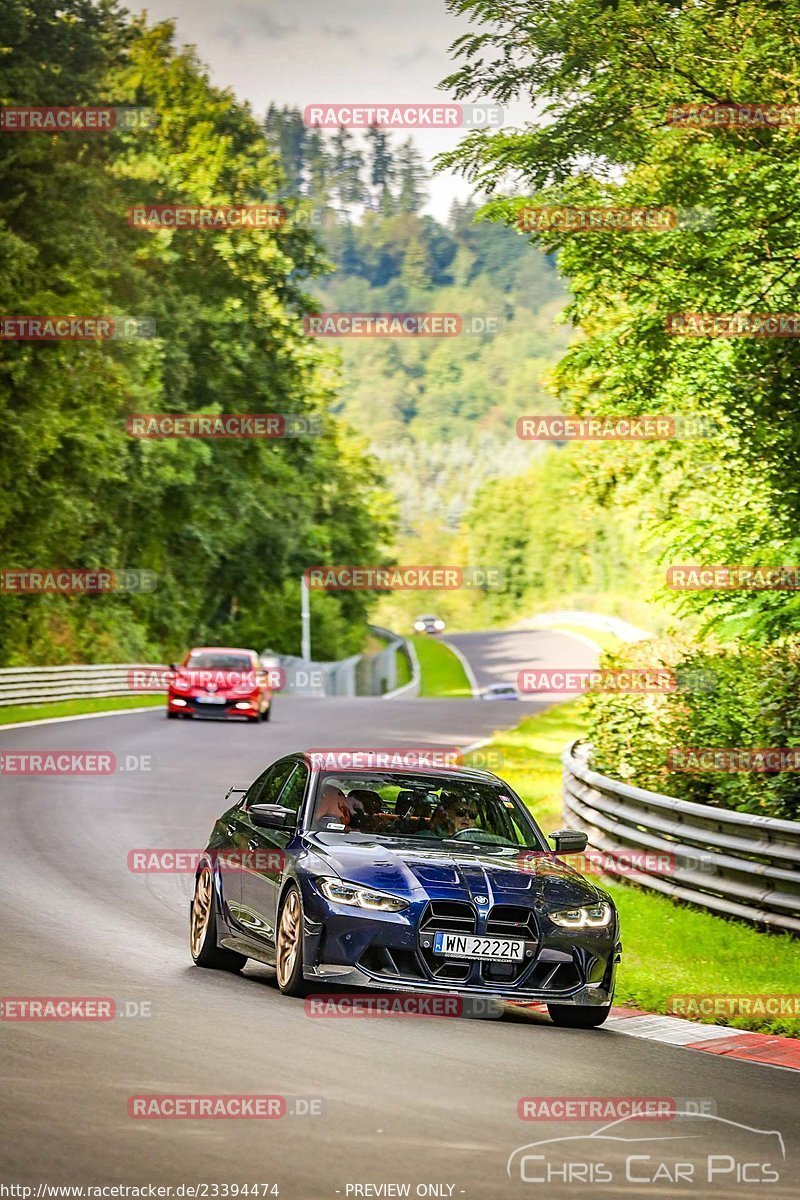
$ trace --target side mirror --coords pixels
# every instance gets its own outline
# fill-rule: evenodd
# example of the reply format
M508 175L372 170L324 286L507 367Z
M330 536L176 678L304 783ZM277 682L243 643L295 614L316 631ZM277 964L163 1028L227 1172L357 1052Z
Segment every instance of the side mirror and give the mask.
M292 810L277 804L254 804L247 811L253 825L266 828L282 829L295 828L297 814Z
M553 842L555 853L560 854L579 853L586 849L588 838L586 833L574 830L562 829L548 835L549 839Z
M169 669L174 672L179 672L180 668L177 664L173 663L169 663Z

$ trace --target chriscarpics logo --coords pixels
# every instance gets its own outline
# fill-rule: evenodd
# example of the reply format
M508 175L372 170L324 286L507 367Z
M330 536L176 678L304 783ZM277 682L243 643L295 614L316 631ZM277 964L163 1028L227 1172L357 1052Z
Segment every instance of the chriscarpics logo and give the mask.
M592 1188L605 1185L617 1195L638 1197L644 1194L668 1197L693 1195L736 1196L740 1187L746 1197L754 1194L752 1188L780 1182L786 1167L784 1139L780 1131L755 1128L711 1114L702 1105L687 1105L671 1114L668 1121L656 1122L634 1113L604 1125L590 1133L544 1138L520 1147L509 1156L506 1173L513 1180L547 1189L541 1194L590 1195Z

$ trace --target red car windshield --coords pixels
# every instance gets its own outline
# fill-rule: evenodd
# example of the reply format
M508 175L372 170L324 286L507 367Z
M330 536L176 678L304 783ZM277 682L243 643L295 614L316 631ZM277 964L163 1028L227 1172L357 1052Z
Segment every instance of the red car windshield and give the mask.
M249 671L253 669L253 663L249 656L240 654L216 652L203 652L190 655L184 669L191 670L224 670Z

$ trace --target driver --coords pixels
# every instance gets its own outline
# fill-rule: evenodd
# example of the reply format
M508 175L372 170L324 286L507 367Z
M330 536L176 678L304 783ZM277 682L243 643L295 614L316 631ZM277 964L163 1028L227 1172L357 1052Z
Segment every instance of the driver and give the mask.
M433 826L438 834L449 836L461 830L475 827L476 814L469 802L458 796L451 793L444 793L441 798L434 817Z

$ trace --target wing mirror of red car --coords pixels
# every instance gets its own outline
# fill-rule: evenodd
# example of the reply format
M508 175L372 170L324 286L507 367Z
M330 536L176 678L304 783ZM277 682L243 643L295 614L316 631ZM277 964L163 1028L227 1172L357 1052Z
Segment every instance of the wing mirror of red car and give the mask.
M247 810L252 824L259 827L281 829L293 828L296 823L296 813L292 810L278 804L253 804Z
M584 832L566 829L560 829L548 835L549 840L554 843L554 849L556 854L579 853L586 849L588 837Z

